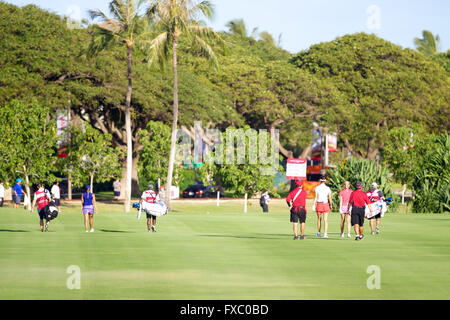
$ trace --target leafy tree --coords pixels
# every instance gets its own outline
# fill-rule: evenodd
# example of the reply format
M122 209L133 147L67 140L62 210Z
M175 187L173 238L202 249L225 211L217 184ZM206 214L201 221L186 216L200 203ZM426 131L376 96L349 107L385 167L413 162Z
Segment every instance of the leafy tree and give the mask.
M31 196L30 188L32 184L36 184L45 181L50 184L57 178L51 173L55 171L56 151L58 138L56 134L56 124L55 120L51 118L51 113L48 107L43 106L37 102L26 103L16 100L12 101L0 107L0 152L2 159L0 166L1 178L6 181L9 185L13 184L16 177L23 177L26 193Z
M431 32L427 30L423 30L422 34L423 38L415 38L414 41L415 46L418 51L424 54L429 57L439 54L440 48L440 39L439 35L434 36Z
M217 67L217 59L213 50L207 41L217 41L222 42L220 36L211 29L202 25L197 19L198 16L203 16L209 19L212 17L213 11L211 3L205 0L200 2L188 0L161 0L154 3L148 11L148 17L154 21L154 27L158 33L149 45L149 62L163 62L169 59L169 52L172 51L173 85L173 117L172 126L171 145L167 178L166 194L167 204L170 209L170 190L172 183L173 170L175 159L178 119L178 106L179 102L178 93L178 55L177 51L179 42L182 36L186 37L194 46L201 49L202 54L211 61Z
M243 139L235 145L234 138L231 139L232 135L227 134L232 131L237 132L240 130L232 127L228 128L226 132L222 134L222 142L214 146L214 152L206 156L205 160L206 164L200 170L200 176L204 179L215 181L218 188L233 191L235 196L244 196L245 201L244 212L247 212L247 199L263 191L273 189L274 169L281 172L282 168L278 165L275 169L271 166L274 164L267 164L263 162L261 158L257 156L260 149L262 147L260 138L256 134L252 137L246 133L250 126L244 126L237 135ZM267 134L267 144L268 150L272 150L271 142ZM239 150L246 153L240 159ZM233 162L225 158L232 154ZM219 157L223 157L221 162Z
M109 134L104 134L86 123L83 128L74 126L70 127L71 142L68 151L68 157L60 160L59 162L63 172L71 174L73 186L80 187L89 183L91 186L91 190L93 190L94 181L100 183L106 182L121 177L121 164L123 157L123 150L119 147L112 147L112 136Z
M427 132L437 132L448 129L449 110L448 105L450 94L448 76L439 66L422 55L409 49L403 49L376 36L361 33L340 37L333 41L312 46L309 50L301 52L291 60L293 64L323 79L331 80L344 95L348 103L346 109L350 118L341 119L337 116L333 121L338 130L339 135L353 155L375 159L385 144L387 132L393 128L415 123L421 124Z
M141 41L146 40L150 36L149 29L149 21L141 17L142 4L146 1L140 0L112 0L109 6L110 12L113 18L109 18L106 14L98 10L91 10L90 13L92 19L100 18L101 24L94 26L93 31L93 38L88 51L90 55L94 54L113 44L126 47L127 57L127 75L128 85L126 94L125 117L126 139L127 143L125 202L125 212L129 212L131 204L132 159L133 157L131 122L132 75L132 60L134 47L139 45Z

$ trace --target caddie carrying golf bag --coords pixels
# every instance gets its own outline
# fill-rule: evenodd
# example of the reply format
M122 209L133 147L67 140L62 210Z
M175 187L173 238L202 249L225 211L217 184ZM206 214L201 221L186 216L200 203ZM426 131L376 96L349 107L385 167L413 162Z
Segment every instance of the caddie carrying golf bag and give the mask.
M137 203L133 203L132 207L138 210L138 214L137 218L140 219L141 211L143 211L147 213L156 217L159 217L165 215L168 211L168 207L163 203L165 202L160 202L150 203L144 202L141 204Z
M55 219L58 215L58 211L55 203L52 199L47 206L44 208L45 212L45 219L49 221Z

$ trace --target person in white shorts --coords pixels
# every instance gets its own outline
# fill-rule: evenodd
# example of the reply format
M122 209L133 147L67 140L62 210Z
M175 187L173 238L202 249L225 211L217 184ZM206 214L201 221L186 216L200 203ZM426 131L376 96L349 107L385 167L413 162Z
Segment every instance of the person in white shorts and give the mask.
M315 188L315 197L313 207L316 211L318 220L317 221L318 232L317 235L319 238L321 235L321 224L322 216L323 214L324 226L324 238L328 238L327 229L328 231L328 214L332 209L332 201L331 190L326 184L326 179L323 175L320 180L321 184Z

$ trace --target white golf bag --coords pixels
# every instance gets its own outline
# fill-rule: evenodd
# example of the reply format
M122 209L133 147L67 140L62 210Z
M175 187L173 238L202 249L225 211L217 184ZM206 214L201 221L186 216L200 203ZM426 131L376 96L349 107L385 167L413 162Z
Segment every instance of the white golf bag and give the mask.
M137 218L140 219L141 213L143 211L153 216L158 217L165 215L168 211L168 207L166 206L164 202L146 203L148 202L143 201L138 210L138 214Z
M365 217L367 218L371 218L381 213L381 217L383 217L387 210L387 205L385 201L381 200L378 201L373 203L365 206ZM370 212L369 206L370 206L372 210L372 215Z

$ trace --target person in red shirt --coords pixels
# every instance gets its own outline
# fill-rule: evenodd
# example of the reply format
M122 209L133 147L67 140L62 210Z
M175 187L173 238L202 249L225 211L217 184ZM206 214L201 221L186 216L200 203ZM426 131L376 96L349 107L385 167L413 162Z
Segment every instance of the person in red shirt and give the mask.
M51 199L51 197L49 191L45 189L42 183L38 183L38 189L34 194L34 198L32 206L30 212L33 212L37 201L38 208L37 206L39 216L40 218L40 224L41 232L45 231L44 230L44 225L43 221L45 218L45 208L48 204ZM47 220L46 219L45 230L47 232L48 232L49 222L51 221Z
M356 184L356 190L352 192L350 196L349 203L349 208L351 205L351 223L355 230L356 236L355 240L362 240L364 237L363 230L365 211L365 205L371 203L366 193L362 189L363 185L361 181ZM372 212L370 205L369 207L370 212Z
M340 237L344 237L344 227L346 221L347 223L347 237L350 238L351 221L351 217L349 213L349 202L350 196L353 191L350 187L350 183L349 181L345 181L344 185L344 189L340 191L339 196L340 203L341 223L340 228L341 230Z
M301 231L300 240L305 239L304 232L305 229L306 215L307 214L305 206L306 206L306 191L303 190L303 181L299 180L295 181L296 188L290 192L286 199L287 204L290 208L290 220L293 224L294 240L298 240L298 226L299 220L301 225Z

